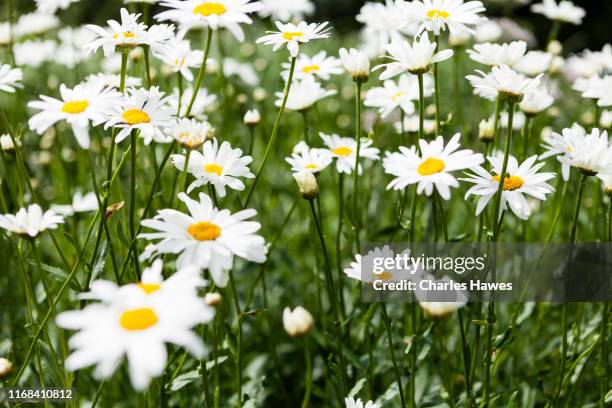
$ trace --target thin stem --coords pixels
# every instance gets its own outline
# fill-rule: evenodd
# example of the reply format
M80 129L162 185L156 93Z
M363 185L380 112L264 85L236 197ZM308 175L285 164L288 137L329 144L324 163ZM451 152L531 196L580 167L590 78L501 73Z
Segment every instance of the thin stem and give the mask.
M526 115L524 125L522 130L523 144L523 150L522 154L523 160L526 160L528 156L529 144L531 137L532 126L533 120L533 115Z
M382 316L385 327L387 334L387 339L389 354L391 358L398 387L400 398L401 403L401 407L405 408L407 406L406 404L401 378L401 372L396 359L394 347L394 343L392 338L391 321L387 313L385 302L381 303L381 308Z
M13 0L7 0L7 14L9 37L8 39L9 43L9 52L11 57L11 61L14 66L15 63L15 59L13 45L14 45L13 32L14 25L13 22Z
M238 397L238 406L242 406L242 313L239 301L236 287L233 274L233 270L229 270L229 279L234 303L236 315L237 333L237 348L236 355L237 353L236 366L236 373Z
M440 104L440 90L439 85L438 64L434 62L433 66L434 86L434 98L435 108L436 136L440 134L441 125ZM436 44L436 52L439 47L439 35L434 35L434 41Z
M341 307L344 312L345 306L343 290L343 282L342 278L343 274L342 269L341 248L342 232L344 213L344 174L340 172L339 176L338 189L338 208L339 206L338 224L336 236L336 260L339 283L340 288L339 289L340 301Z
M457 312L460 330L462 351L464 370L465 381L466 397L466 408L472 407L473 402L473 398L471 381L470 372L470 353L469 346L466 339L465 330L462 312L460 308Z
M308 338L306 335L304 338L304 356L306 369L305 390L304 396L302 401L301 408L308 408L310 402L310 398L312 382L313 375L312 370L312 362L309 349Z
M356 93L355 97L356 115L356 129L355 136L357 145L355 159L355 166L353 174L353 212L356 244L357 246L357 251L361 251L360 244L360 231L361 221L358 209L358 192L359 184L358 186L361 148L361 101L362 83L356 80Z
M424 116L425 112L424 101L424 85L423 74L417 74L418 79L419 93L419 139L424 139Z
M287 82L285 86L283 100L275 121L272 132L267 145L262 162L260 165L253 183L250 188L245 202L243 206L247 208L257 185L262 175L271 152L275 144L282 116L284 112L291 87L295 69L296 61L296 57L291 57L291 65Z
M453 61L454 70L453 81L453 89L455 104L455 117L456 123L463 123L463 114L461 93L461 78L463 77L461 73L461 66L462 48L457 46L454 50Z
M203 56L203 61L198 73L195 85L193 89L193 94L186 111L184 117L189 117L194 103L198 95L206 68L208 58L210 51L213 34L213 29L209 27L207 33L205 49Z
M148 88L152 87L152 82L150 68L150 47L145 45L144 50L145 71L145 72Z
M551 29L547 43L548 44L549 44L557 39L561 26L561 22L558 20L554 20Z
M497 242L501 226L500 217L500 210L504 185L508 164L512 139L513 130L512 125L513 125L514 111L515 104L512 102L508 102L508 130L505 143L504 156L501 172L499 175L498 189L496 194L493 215L493 220L492 224L494 227L493 238L493 242Z
M562 181L563 185L559 202L557 206L553 220L545 242L548 243L551 241L562 211L563 210L568 188L569 183L566 181Z

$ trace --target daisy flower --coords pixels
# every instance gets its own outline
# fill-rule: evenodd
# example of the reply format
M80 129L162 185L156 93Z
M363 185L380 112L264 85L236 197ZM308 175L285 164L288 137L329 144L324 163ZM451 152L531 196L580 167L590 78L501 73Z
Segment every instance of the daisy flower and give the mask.
M246 187L239 177L251 178L255 177L248 167L252 161L252 157L248 156L242 156L242 150L232 148L229 142L225 141L219 146L217 140L213 139L205 142L203 146L203 153L201 154L197 151L193 151L190 155L187 167L187 171L193 175L196 179L187 189L188 194L194 189L210 183L214 186L220 197L225 197L226 193L225 186L233 190L243 191ZM172 155L172 160L177 169L181 171L185 170L185 156L181 155Z
M50 229L56 229L58 225L64 223L64 218L56 214L53 210L49 210L43 213L41 207L37 204L33 204L25 208L21 208L15 215L11 214L0 215L0 228L4 229L26 238L34 238L44 231Z
M562 164L577 168L582 172L586 174L593 175L599 173L608 174L612 174L612 148L609 144L608 135L606 131L603 132L596 128L592 129L590 134L584 132L579 128L573 127L562 131L566 144L567 142L565 153L557 158Z
M372 284L377 280L390 281L412 280L415 275L421 274L421 269L412 264L408 265L404 268L394 267L390 269L386 269L382 272L374 269L374 262L378 259L395 259L396 257L410 256L410 250L408 249L398 255L388 244L381 247L377 246L370 250L364 255L356 254L354 259L349 266L344 269L344 274L349 278L365 283Z
M356 401L355 399L351 397L347 397L346 399L345 397L345 404L346 408L380 408L377 404L372 401L367 401L365 404L359 397Z
M256 43L262 43L266 45L272 45L274 53L284 45L286 45L291 57L296 58L299 52L299 46L313 40L327 38L329 37L328 21L320 24L314 23L309 24L303 21L297 24L289 23L284 24L276 20L275 24L279 31L268 31L268 34L258 39Z
M208 92L207 88L200 88L193 105L189 116L193 118L197 118L202 120L206 119L206 111L216 103L218 98L217 95ZM181 112L176 116L184 116L191 100L194 91L192 87L185 88L180 99ZM169 103L175 113L179 111L179 91L176 87L169 99Z
M519 105L520 110L527 115L535 115L549 108L553 103L554 99L543 86L539 86L528 91Z
M464 31L474 32L469 26L476 26L481 20L479 13L486 11L481 1L469 1L464 3L463 0L416 0L408 4L411 11L410 16L413 20L419 23L419 32L423 30L432 31L435 35L439 35L441 31L448 29L449 32L453 34Z
M79 331L69 340L69 346L75 351L66 359L66 368L72 372L95 364L94 376L103 379L110 377L126 355L132 386L139 391L143 391L152 379L163 374L167 361L166 342L186 348L194 357L201 358L204 353L204 346L193 330L197 325L211 321L214 314L212 308L206 305L204 301L191 293L179 291L146 293L154 286L142 286L131 284L122 287L111 293L107 293L105 301L90 304L81 310L70 311L59 314L56 320L58 325L62 328Z
M60 22L59 18L52 14L44 13L37 11L31 13L23 14L18 19L13 28L13 35L17 38L28 36L40 35L56 28L60 26Z
M370 70L370 62L366 53L352 48L348 50L342 47L339 51L341 62L344 68L352 77L354 81L362 83L368 81Z
M417 283L415 293L416 299L421 307L430 318L438 319L443 318L466 305L468 301L468 295L465 291L451 289L447 290L435 290L431 291L421 290ZM421 280L428 282L435 282L435 284L449 285L451 280L447 275L440 279L435 279L434 275L425 275Z
M387 0L383 3L377 2L366 2L361 8L356 20L364 25L362 32L362 36L365 42L364 48L369 56L377 56L384 52L383 46L395 39L400 39L404 35L414 36L418 26L408 18L404 0Z
M198 68L201 66L203 58L203 51L191 50L190 41L179 38L174 38L168 42L168 46L153 54L164 63L170 67L174 73L179 72L187 81L191 82L194 78L191 68Z
M120 88L121 78L120 74L109 74L99 73L97 74L91 74L85 78L85 82L90 83L97 83L107 87L113 88L118 90ZM142 85L142 78L138 78L126 75L125 80L125 84L126 88L130 88L139 87Z
M553 187L545 181L555 178L555 173L538 173L545 163L536 163L537 156L532 156L519 165L515 157L509 156L506 174L504 180L501 201L501 210L499 216L509 207L516 216L525 221L530 217L531 209L525 195L535 198L542 201L546 200L546 195L554 191ZM466 192L465 199L472 195L479 196L475 215L481 214L485 207L498 192L501 171L503 166L503 156L487 158L492 168L490 172L479 165L472 168L473 174L468 174L469 178L460 179L474 185Z
M342 73L341 63L338 59L332 56L328 56L324 50L312 57L303 54L298 57L295 66L294 79L303 79L307 77L316 77L325 80L329 80L332 75L338 75ZM290 72L291 63L283 63L282 67L284 70L281 75L286 82Z
M533 79L528 78L514 71L506 65L502 65L497 67L493 67L491 73L487 74L479 70L475 71L481 76L471 75L465 76L474 88L474 93L479 96L492 101L496 100L498 96L513 102L520 102L525 93L538 86L540 81L541 75Z
M491 43L475 44L473 48L466 51L468 52L469 58L479 63L490 66L506 65L511 66L525 55L527 46L527 43L523 41L514 41L510 43L498 44Z
M57 49L57 42L50 40L28 40L13 45L13 48L15 56L15 64L18 66L27 66L33 68L39 68L44 63L50 61L55 61Z
M143 226L158 232L140 234L141 238L153 240L161 239L155 246L158 253L167 253L180 254L177 260L177 268L181 269L189 265L194 265L203 269L208 269L215 284L220 287L225 287L228 281L228 272L232 267L234 255L252 262L262 263L266 261L267 248L263 237L255 234L262 226L256 221L245 221L257 214L256 210L248 209L232 214L227 210L220 210L214 207L212 202L208 195L200 192L199 201L192 200L184 193L179 193L179 199L185 203L190 214L185 214L173 209L160 210L155 218L142 221Z
M580 25L586 13L584 9L575 5L570 1L562 0L558 3L554 0L543 0L542 3L535 4L531 6L531 11L535 13L544 15L547 19L570 23L576 25Z
M23 72L18 68L11 68L11 66L7 64L0 64L0 90L9 93L14 93L16 88L22 88L22 84L19 82L23 80Z
M81 0L35 0L38 12L46 14L54 14L59 9L63 10L68 8L72 4Z
M31 117L28 123L30 129L42 134L57 122L64 120L70 125L78 143L84 150L90 147L89 125L91 121L95 127L105 121L105 113L114 105L120 102L121 98L120 94L110 88L106 88L102 83L86 82L71 89L62 84L59 89L61 99L40 95L41 100L29 102L28 107L42 111Z
M15 146L12 139L10 135L6 134L0 136L0 146L3 152L12 152L15 150ZM22 145L19 143L18 141L18 145Z
M259 12L259 15L263 17L270 17L274 20L287 21L294 19L302 20L305 16L313 14L315 7L313 3L309 0L294 0L290 1L282 0L260 0L263 6Z
M584 88L582 94L583 97L597 100L597 105L603 107L607 107L612 105L612 75L608 75L602 78L596 77L590 79L587 84ZM579 85L574 88L580 89Z
M55 62L64 66L71 69L88 58L88 54L83 48L83 46L95 38L95 34L85 27L78 27L74 28L70 27L65 27L58 31L58 37L60 40L60 44L56 52L56 57Z
M183 147L189 149L197 149L208 140L212 139L214 136L214 129L211 124L207 122L201 122L194 119L180 118L182 119L177 119L166 129L166 133L176 141Z
M84 195L80 192L77 192L73 197L71 204L65 205L52 205L51 208L53 210L57 213L64 216L68 216L73 215L76 213L82 213L95 211L99 209L98 200L94 192L90 192Z
M341 173L351 174L355 169L357 146L357 141L353 138L341 137L335 134L329 135L320 132L320 136L331 154L331 157L335 158L337 171ZM360 159L379 160L379 149L372 147L373 141L368 138L362 138L360 145ZM362 174L362 165L359 164L358 174Z
M403 126L401 120L395 123L395 128L397 133L400 134L407 132L417 133L420 129L420 119L418 115L406 115L404 118ZM436 124L435 120L427 119L423 120L424 130L425 135L434 135L436 128Z
M530 51L512 65L512 68L518 72L531 77L534 77L540 74L546 73L551 67L553 59L553 55L547 52L539 51Z
M383 86L370 89L366 94L364 105L367 107L374 107L379 108L379 113L383 119L389 116L396 108L401 108L403 112L409 115L413 114L415 111L413 100L418 100L419 96L418 80L415 76L401 75L397 83L392 80L388 80L384 81ZM427 97L433 95L433 82L429 76L425 76L424 85L424 95Z
M306 309L301 306L299 306L292 310L287 306L283 311L283 317L282 315L283 326L285 330L290 336L295 337L304 335L310 332L314 323L313 317Z
M612 175L608 174L597 174L596 177L602 182L602 186L604 190L605 194L612 195Z
M179 24L181 31L181 36L191 29L208 27L213 30L225 28L231 32L238 41L244 41L244 33L239 24L251 24L252 20L248 14L261 10L262 6L259 1L241 0L216 0L212 1L192 0L166 0L159 3L160 5L171 9L160 13L155 16L155 20L164 21L171 20Z
M291 166L292 172L297 173L309 172L312 173L318 173L328 167L332 161L332 157L329 151L325 149L311 148L304 142L300 142L293 150L292 156L285 159Z
M286 102L286 109L296 111L305 111L324 98L337 94L336 90L325 90L319 82L318 82L311 76L294 82ZM277 92L276 106L281 107L284 97L284 92Z
M570 128L563 129L561 134L554 132L542 136L544 141L541 145L545 152L540 155L539 159L542 160L555 156L568 154L572 148L570 143L570 139L583 139L586 134L586 130L578 124L575 124ZM565 181L569 180L570 170L570 165L562 163L562 176Z
M452 57L453 50L444 50L436 53L437 44L430 42L427 32L415 38L412 45L408 41L401 39L395 39L384 47L389 56L387 57L394 62L379 65L373 69L376 70L383 68L385 69L379 78L382 80L386 80L407 71L412 74L422 74L428 72L431 64L443 61Z
M150 46L153 51L157 52L161 52L166 45L167 41L174 37L174 28L171 26L156 26L149 28L145 24L137 22L141 14L131 14L123 7L120 12L121 16L121 23L114 20L108 20L108 27L106 29L96 25L87 25L86 27L98 36L83 47L90 53L96 52L99 48L103 49L105 57L109 57L114 55L116 48L122 49L145 45Z
M459 141L461 135L457 132L445 146L443 137L439 136L431 142L419 139L420 155L414 145L410 148L399 146L400 152L396 153L387 152L383 165L386 173L396 177L388 184L387 189L402 190L409 185L417 183L417 193L422 195L423 191L427 196L431 196L435 188L443 199L450 200L450 187L458 187L459 183L451 173L455 171L474 167L484 162L483 156L468 149L458 150L460 146Z
M134 89L128 90L129 97L123 99L121 103L110 107L111 111L104 128L116 127L122 130L117 134L115 141L118 143L128 137L133 130L138 130L145 143L150 144L153 140L159 143L168 143L171 139L164 134L163 130L172 125L173 115L173 110L168 104L168 98L164 96L164 93L159 91L159 87L153 87L149 90L141 89Z

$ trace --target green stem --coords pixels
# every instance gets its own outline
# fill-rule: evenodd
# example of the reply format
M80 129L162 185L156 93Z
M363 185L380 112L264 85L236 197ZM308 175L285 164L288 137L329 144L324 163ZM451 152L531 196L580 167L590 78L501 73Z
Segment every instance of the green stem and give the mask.
M419 95L419 140L424 139L424 116L425 112L424 101L424 84L423 75L424 74L420 73L416 76L418 77Z
M440 93L439 82L438 67L438 63L433 63L434 88L434 94L435 112L436 132L436 136L440 135L441 126L440 103ZM439 47L439 42L440 38L438 34L434 36L434 41L436 44L436 53Z
M455 103L455 119L456 123L463 123L463 114L461 92L461 80L462 76L461 71L461 64L462 48L456 47L454 51L453 59L454 65L453 86L453 90Z
M312 370L312 364L307 336L304 336L304 354L306 370L305 391L301 406L301 408L308 408L310 403L310 398L312 382L313 375Z
M150 69L150 47L146 46L144 47L143 48L144 52L145 68L145 74L148 86L148 88L151 88L152 84L151 74Z
M342 267L341 250L342 232L344 213L344 174L340 172L339 176L338 189L338 208L339 206L338 224L336 238L336 258L337 268L339 283L339 291L340 301L341 307L344 312L345 306L343 290L343 280L342 278L343 274Z
M362 83L356 80L356 93L355 97L356 115L356 129L355 136L357 145L355 159L355 166L353 174L353 210L356 245L357 245L357 252L361 251L360 238L360 231L361 221L358 209L358 197L359 195L358 190L359 186L358 182L359 178L359 174L361 142L361 103Z
M388 351L391 358L398 387L400 398L401 403L401 407L406 408L406 404L401 378L401 374L400 369L398 365L397 360L395 355L394 344L392 337L391 322L386 309L386 304L381 302L381 308L382 316L385 327L387 334Z
M524 161L528 158L529 142L531 138L532 127L533 121L533 115L529 115L525 114L525 121L522 132L523 142L523 150L522 155Z
M296 58L292 57L288 80L285 86L283 100L275 121L272 132L267 145L262 162L260 165L253 183L250 188L244 206L246 209L250 201L257 185L262 175L271 152L275 144L282 116L284 112L291 87L296 63Z
M549 44L557 39L561 26L561 22L558 20L554 20L551 29L547 43L548 44Z
M553 235L557 225L560 218L561 213L564 207L565 199L567 194L568 186L569 182L565 181L562 181L563 185L559 202L557 206L553 220L545 242L547 243L551 242Z
M233 274L233 270L229 270L229 278L236 314L237 336L237 349L236 353L237 357L236 362L236 374L238 398L238 406L242 406L242 313Z
M465 381L466 397L466 408L470 408L474 402L473 399L472 388L470 374L470 353L469 346L466 339L465 330L462 312L460 308L457 312L460 330L463 361Z
M210 51L213 34L213 30L209 27L208 29L205 48L202 64L199 70L194 88L193 89L193 94L186 111L184 117L189 117L194 103L198 95L206 68L208 58Z
M505 143L504 156L500 177L498 184L498 188L495 199L492 224L494 227L493 238L493 242L497 242L501 226L500 217L500 210L503 192L504 182L505 182L512 140L514 111L515 104L512 102L508 102L508 130Z

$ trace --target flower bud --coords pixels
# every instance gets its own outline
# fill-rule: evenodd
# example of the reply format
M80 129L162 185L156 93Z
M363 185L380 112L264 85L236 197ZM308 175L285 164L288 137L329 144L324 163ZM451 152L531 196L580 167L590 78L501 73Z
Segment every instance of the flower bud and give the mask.
M11 152L15 150L15 147L11 138L8 134L0 136L0 144L3 151L7 152Z
M254 126L260 123L261 119L261 117L259 111L255 109L254 109L246 112L246 113L243 120L245 125L250 126Z
M13 365L8 359L4 358L0 358L0 378L3 378L7 376L12 370Z
M370 62L368 56L363 52L352 48L348 50L343 48L338 51L344 68L351 76L354 81L362 84L368 80L370 72Z
M479 124L479 139L485 142L489 142L493 140L495 135L494 122L490 118L489 120L483 119Z
M285 308L283 312L283 325L286 332L293 337L301 336L307 334L311 329L314 323L312 315L304 308L298 305L293 311L288 307Z
M207 293L205 296L204 300L207 305L211 306L215 306L219 305L222 301L222 295L218 293Z
M314 175L310 172L300 172L293 175L299 187L300 193L304 199L308 200L312 200L317 197L319 193L319 189L317 181Z
M559 41L555 40L549 43L547 48L547 52L556 56L561 54L561 53L563 49L562 45Z

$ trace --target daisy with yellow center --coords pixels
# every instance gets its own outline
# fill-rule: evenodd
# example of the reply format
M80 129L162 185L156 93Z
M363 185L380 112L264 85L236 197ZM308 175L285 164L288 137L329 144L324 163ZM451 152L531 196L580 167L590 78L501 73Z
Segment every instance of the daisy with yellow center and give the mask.
M335 134L329 135L319 133L332 158L335 158L337 171L341 173L351 174L355 170L355 166L357 149L357 141L353 138L345 137L341 137ZM368 138L362 138L360 145L360 159L379 160L379 149L372 147L373 141ZM359 165L358 174L362 174L362 164Z
M174 164L179 171L184 171L185 167L185 160L188 160L187 171L196 178L189 186L187 192L189 193L195 189L210 183L221 198L226 196L226 186L233 190L242 191L246 188L240 178L254 178L254 174L250 172L249 166L252 161L251 157L247 155L243 156L241 149L233 149L229 142L225 141L219 146L217 140L213 139L205 142L201 153L195 150L191 152L188 159L186 155L173 155L171 158Z
M531 209L525 195L542 201L546 200L546 195L555 190L547 181L555 177L554 173L538 173L545 163L536 163L537 156L530 157L519 165L515 157L510 156L508 161L507 172L504 176L501 201L501 208L503 212L509 207L516 216L525 220L529 218ZM491 200L497 193L501 179L501 170L503 163L503 155L487 158L492 168L491 173L479 165L471 169L473 173L460 180L475 184L467 192L465 196L466 199L472 195L479 196L476 209L476 215L480 214ZM500 210L500 218L502 213Z
M166 132L183 147L187 149L196 149L203 145L208 140L212 139L214 136L214 129L209 122L203 122L193 119L176 119L169 128L166 129Z
M332 156L329 150L309 147L305 142L301 142L294 147L291 157L287 157L285 160L291 165L291 169L293 173L301 173L306 172L315 173L319 173L330 165L332 161Z
M154 53L154 56L161 60L164 64L169 65L173 72L180 73L187 81L192 82L194 79L191 69L201 67L203 56L203 52L198 50L192 50L189 41L185 40L180 37L172 38L168 43L168 46L158 52Z
M28 107L42 111L31 117L28 123L31 130L41 134L56 123L63 120L69 124L79 145L86 150L90 145L89 129L90 123L96 126L106 119L105 113L114 105L119 104L121 100L121 95L112 89L97 81L88 81L71 89L64 85L60 85L60 99L40 95L41 100L29 102Z
M179 269L189 266L194 266L200 269L208 269L216 285L220 287L225 287L228 281L228 272L232 265L234 255L252 262L262 263L266 261L267 248L264 239L255 233L262 227L258 222L248 220L256 215L256 211L249 209L232 214L227 210L220 210L214 207L212 201L209 196L203 193L199 193L199 201L192 200L184 193L180 193L179 198L188 208L190 214L184 214L172 209L161 210L155 218L142 221L143 227L152 229L156 232L140 234L141 239L159 240L149 252L161 254L167 253L178 254L177 265Z
M268 34L258 39L256 43L261 43L273 46L273 51L277 51L285 44L290 53L291 57L295 58L298 56L300 44L306 43L312 40L326 38L330 36L327 22L320 24L313 23L309 24L303 21L298 24L288 23L284 24L278 21L275 22L278 31L269 31Z
M329 80L332 75L338 75L342 73L341 63L340 60L332 56L328 56L325 51L322 51L312 57L304 54L300 54L296 62L294 77L296 79L301 79L312 76L326 81ZM287 81L291 64L288 62L282 65L283 69L282 76Z
M370 89L366 94L364 105L367 107L377 108L382 118L387 118L390 114L399 109L406 115L411 115L415 113L415 105L413 101L418 101L419 95L417 76L405 74L399 77L397 81L391 80L384 81L383 86ZM433 81L429 75L424 75L424 96L429 98L433 93Z
M397 264L390 268L385 265L384 267L378 264L378 260L385 259L395 259L399 257L403 258L405 255L408 260L410 255L410 250L406 250L400 253L396 253L393 248L388 245L380 247L375 247L363 255L359 254L355 254L355 259L344 270L345 275L349 278L371 285L376 281L397 282L403 280L413 280L421 274L421 270L416 267L412 264L401 265L401 269Z
M471 27L478 24L483 16L478 14L485 11L482 1L444 0L417 0L410 3L406 4L407 14L412 21L419 24L419 32L425 30L430 31L437 35L442 31L448 30L453 35L465 32L474 33Z
M431 196L435 189L444 200L449 200L451 188L458 187L459 183L452 173L456 171L473 167L485 162L483 156L468 149L460 150L460 134L456 133L445 146L443 136L438 136L435 140L428 142L424 140L419 140L420 154L415 146L408 148L400 146L400 152L394 153L388 153L383 161L385 172L396 177L388 184L387 189L404 190L408 185L417 184L417 193Z

